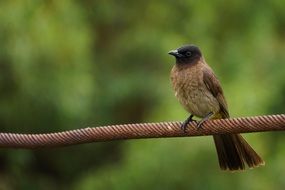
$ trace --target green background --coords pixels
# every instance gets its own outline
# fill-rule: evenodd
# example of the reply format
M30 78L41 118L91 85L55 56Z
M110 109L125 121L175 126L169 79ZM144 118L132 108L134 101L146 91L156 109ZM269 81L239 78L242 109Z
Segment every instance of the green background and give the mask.
M178 103L171 88L169 73L174 61L173 57L167 55L167 51L188 43L196 44L201 48L207 61L221 80L232 117L285 113L285 4L283 0L260 1L239 0L230 2L223 0L188 1L178 0L155 1L151 0L139 1L121 0L91 1L71 1L14 0L16 1L0 1L0 128L2 132L36 133L58 131L111 124L184 120L188 115ZM211 137L134 140L87 144L55 149L35 150L22 150L0 149L0 189L147 189L249 189L254 190L285 189L285 164L284 133L278 132L244 134L249 142L266 161L265 167L233 173L220 171L213 142Z

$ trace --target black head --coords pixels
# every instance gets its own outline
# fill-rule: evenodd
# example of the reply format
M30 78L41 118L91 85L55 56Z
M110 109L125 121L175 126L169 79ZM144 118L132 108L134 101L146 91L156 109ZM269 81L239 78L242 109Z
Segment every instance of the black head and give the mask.
M168 54L173 55L176 59L177 63L183 63L185 64L189 63L193 63L201 58L202 54L200 50L197 46L193 45L185 45L175 50L172 50L168 52Z

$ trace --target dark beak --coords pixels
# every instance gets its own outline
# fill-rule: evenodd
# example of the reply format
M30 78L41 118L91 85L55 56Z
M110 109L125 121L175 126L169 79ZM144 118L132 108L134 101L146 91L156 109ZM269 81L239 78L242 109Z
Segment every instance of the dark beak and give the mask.
M179 55L178 50L172 50L167 53L176 57L180 57L180 53Z

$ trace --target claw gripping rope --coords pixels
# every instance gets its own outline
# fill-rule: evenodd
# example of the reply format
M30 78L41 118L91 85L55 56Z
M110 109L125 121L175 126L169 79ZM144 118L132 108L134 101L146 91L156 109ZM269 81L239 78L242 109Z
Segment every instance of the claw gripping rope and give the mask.
M27 134L5 133L0 133L0 147L5 148L20 148L29 149L38 148L59 147L78 144L96 142L110 141L115 140L130 139L153 138L178 137L211 135L216 134L241 133L273 131L278 131L285 130L285 114L280 114L278 115L272 115L248 117L224 119L212 120L206 121L200 129L197 129L195 121L190 123L185 134L180 128L182 122L169 122L149 123L127 124L105 126L79 129L61 132L40 134Z

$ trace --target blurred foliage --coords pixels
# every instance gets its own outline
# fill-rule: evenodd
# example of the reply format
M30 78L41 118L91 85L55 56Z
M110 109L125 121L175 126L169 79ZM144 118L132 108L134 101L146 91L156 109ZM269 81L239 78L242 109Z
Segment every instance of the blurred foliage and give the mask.
M171 49L176 48L187 43L193 43L200 46L208 63L212 66L222 82L232 116L244 116L281 113L285 113L285 53L285 2L280 0L262 1L250 1L244 0L229 2L224 0L188 1L179 0L151 1L108 0L104 1L54 1L16 0L0 2L0 127L2 132L31 132L35 133L56 131L108 124L137 122L183 120L188 116L174 97L169 80L169 73L174 61L167 53ZM249 141L267 162L266 167L234 173L220 171L211 137L144 140L90 144L49 150L0 150L0 189L234 189L249 189L253 190L284 189L285 185L284 145L284 133L270 133L245 135Z

